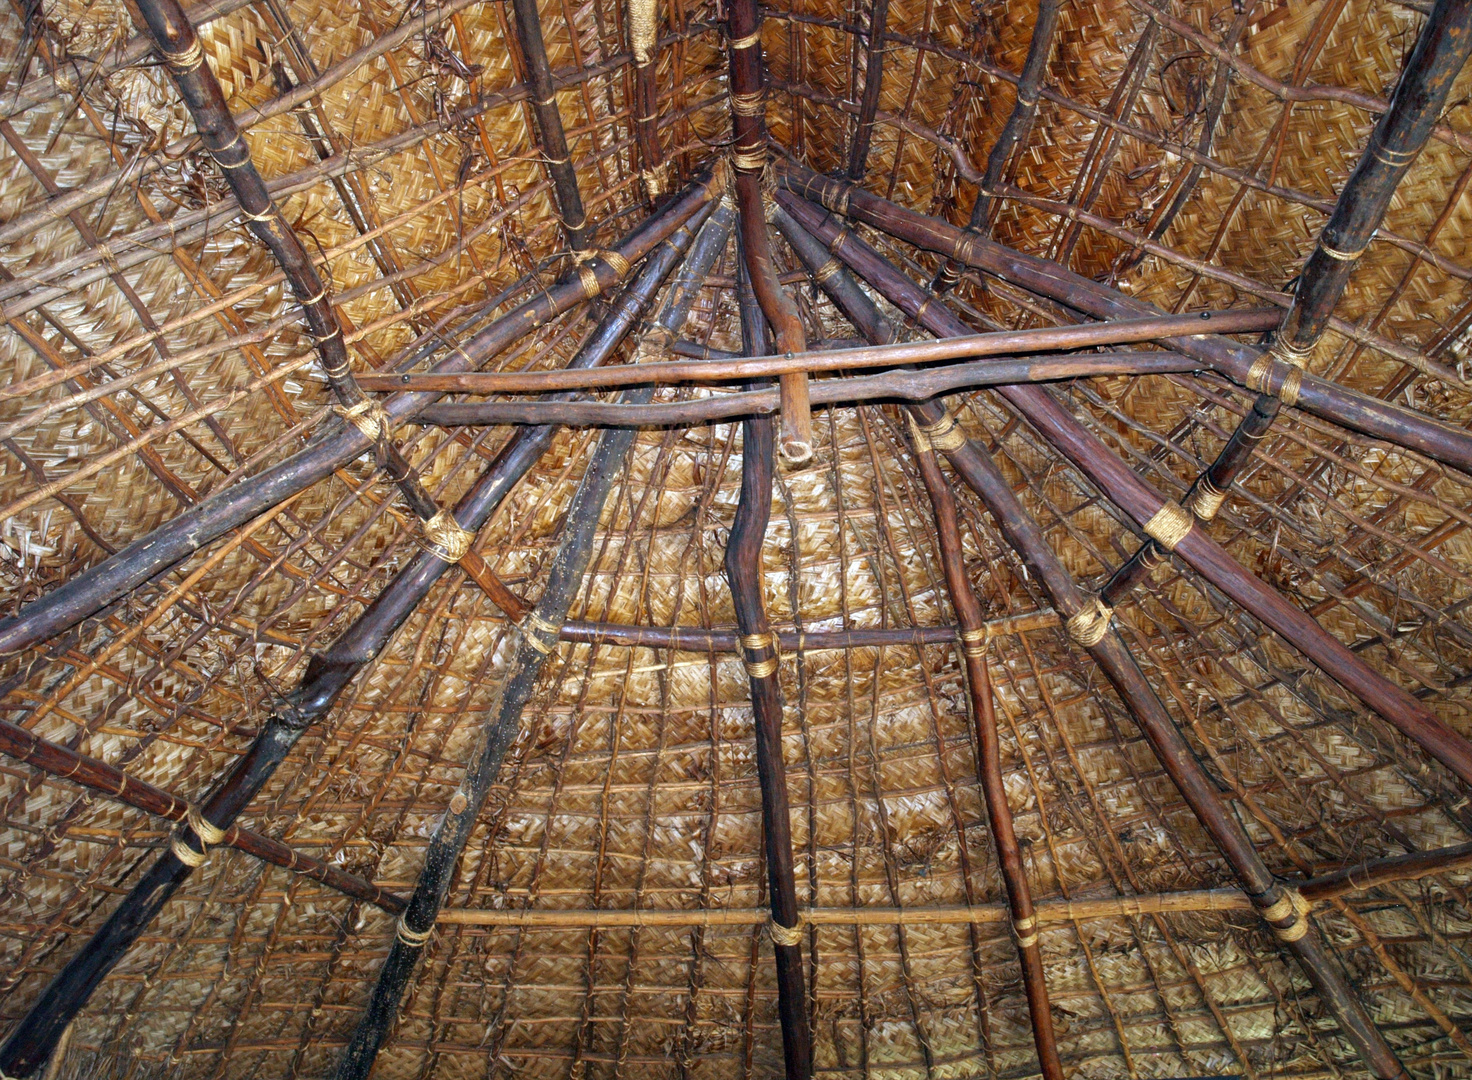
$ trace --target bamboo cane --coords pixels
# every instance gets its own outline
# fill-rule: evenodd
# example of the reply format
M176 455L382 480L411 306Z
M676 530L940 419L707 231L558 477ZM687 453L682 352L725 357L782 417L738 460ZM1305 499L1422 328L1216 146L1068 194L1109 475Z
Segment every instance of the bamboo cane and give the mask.
M1406 1074L1344 977L1316 937L1298 895L1275 880L1237 819L1231 814L1111 622L1111 613L1084 595L1045 540L1042 533L994 462L964 435L938 403L910 407L920 431L945 453L955 470L986 504L1002 535L1035 574L1074 639L1090 653L1120 695L1166 771L1233 870L1261 917L1295 957L1374 1075L1386 1080ZM795 221L864 275L883 295L930 326L950 326L954 317L867 246L806 202L789 196L781 201Z
M555 95L556 90L542 32L537 0L512 0L516 37L524 64L542 162L552 183L557 211L569 247L577 252L587 248L590 231Z
M909 243L950 257L1098 319L1125 319L1161 313L1156 308L1041 259L1011 250L978 236L967 236L962 229L787 162L779 169L778 182L799 195L811 195L832 213L842 208L849 215ZM1192 357L1244 387L1250 381L1276 391L1290 378L1299 379L1296 407L1339 426L1410 449L1472 476L1472 434L1408 409L1352 391L1310 374L1293 375L1291 366L1271 360L1264 375L1253 374L1262 357L1260 350L1211 336L1185 338L1172 336L1160 343Z
M70 627L209 542L327 476L371 446L367 436L348 424L335 426L317 442L276 465L200 501L159 528L29 604L18 616L0 621L0 655L11 654L44 641ZM601 260L586 266L588 276L573 272L494 322L436 364L436 371L457 371L482 364L524 336L618 281L617 271ZM629 233L616 249L626 262L636 262L675 231L709 199L713 178L706 178ZM438 397L434 394L397 394L382 403L392 422L403 423Z
M1017 148L1025 142L1034 120L1054 38L1061 4L1060 0L1039 0L1034 27L1023 69L1017 82L1014 106L988 157L968 222L967 232L985 236L989 231L989 216L993 196L1005 173L1007 165ZM932 282L932 291L943 296L958 283L964 266L954 259L946 259ZM852 181L862 179L851 175Z
M934 451L927 437L914 427L911 440L920 475L932 505L943 571L956 617L977 741L977 771L1007 897L1040 1068L1045 1080L1062 1080L1064 1072L1059 1057L1037 928L1037 918L1015 830L1002 771L1000 742L994 710L993 693L986 659L987 635L980 605L966 571L954 497L937 464Z
M742 485L736 512L730 529L724 563L740 634L739 642L750 685L771 919L769 926L776 970L786 1080L808 1080L812 1073L812 1045L803 975L802 951L782 736L783 706L779 676L781 655L764 608L761 563L772 498L774 435L770 418L758 418L743 422ZM757 354L766 348L765 326L753 285L743 276L740 290L743 349Z
M1274 309L1244 309L974 334L959 338L926 340L751 358L720 356L709 350L700 360L721 359L722 363L670 361L609 368L577 374L564 370L529 372L469 372L457 374L389 374L361 376L360 384L368 390L404 390L485 394L545 392L556 390L592 391L634 385L669 385L685 382L731 382L803 371L810 374L884 366L928 363L957 359L1091 348L1105 345L1141 343L1180 333L1234 333L1270 329L1280 322L1280 314ZM782 230L785 213L779 208L773 222ZM819 284L836 280L831 269Z

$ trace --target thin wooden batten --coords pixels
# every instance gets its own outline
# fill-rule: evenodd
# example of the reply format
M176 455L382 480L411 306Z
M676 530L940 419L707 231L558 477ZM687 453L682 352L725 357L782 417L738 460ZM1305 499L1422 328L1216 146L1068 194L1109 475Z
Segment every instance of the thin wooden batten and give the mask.
M339 1080L366 1078L395 1020L404 991L431 936L461 856L506 753L518 731L523 710L557 644L559 629L580 586L592 555L593 537L605 502L635 436L629 431L610 431L600 437L568 509L560 543L538 604L519 629L514 659L466 763L462 780L432 835L423 868L400 921L366 1008L336 1069ZM688 251L685 269L671 287L654 325L674 328L682 324L699 289L695 284L725 247L732 221L730 208L720 204L712 210L692 240L690 227L680 230L663 251L664 261L651 260L639 277L647 301L681 256ZM634 310L623 324L619 339L632 326ZM629 396L647 396L648 390L634 390Z
M1265 355L1301 371L1321 338L1359 260L1383 219L1395 190L1428 141L1456 77L1472 49L1472 5L1462 0L1444 0L1436 4L1403 68L1387 111L1378 119L1356 168L1346 183L1298 281L1293 301ZM1266 436L1283 404L1296 405L1301 374L1290 369L1270 393L1265 372L1247 385L1260 392L1210 466L1194 480L1181 503L1203 522L1213 519L1258 442ZM1115 572L1100 593L1106 605L1115 606L1169 554L1157 539L1149 538Z
M1002 536L1031 569L1078 644L1093 657L1121 697L1170 778L1227 861L1261 917L1297 960L1374 1075L1382 1080L1405 1077L1404 1070L1343 975L1315 935L1298 895L1273 878L1238 819L1233 816L1112 624L1111 614L1085 595L1047 543L1041 531L993 460L962 433L940 404L931 402L909 407L921 430L945 453L953 468L988 508ZM779 198L796 223L837 254L882 295L937 335L952 333L961 325L956 317L870 247L815 206L786 192ZM876 311L858 312L854 322L859 326L879 317Z
M324 478L372 446L368 437L352 425L341 424L313 445L195 504L152 532L37 599L16 616L0 621L0 655L16 653L61 633L211 541ZM530 333L622 279L622 273L601 258L584 265L587 274L572 272L486 327L434 365L436 371L461 371L484 363ZM707 176L631 231L614 249L627 263L637 262L672 234L709 199L714 177ZM393 422L403 423L438 398L437 394L407 393L385 398L382 406Z
M765 924L771 912L764 908L643 909L464 908L442 910L437 921L444 925L523 928L751 926ZM1033 907L1038 923L1045 924L1157 914L1208 912L1257 912L1249 895L1237 889L1219 888L1107 897L1038 900ZM1369 861L1308 879L1290 882L1307 901L1318 902L1365 892L1379 886L1465 869L1472 865L1471 843ZM999 925L1010 923L1014 916L1008 903L902 907L806 908L800 914L804 926Z

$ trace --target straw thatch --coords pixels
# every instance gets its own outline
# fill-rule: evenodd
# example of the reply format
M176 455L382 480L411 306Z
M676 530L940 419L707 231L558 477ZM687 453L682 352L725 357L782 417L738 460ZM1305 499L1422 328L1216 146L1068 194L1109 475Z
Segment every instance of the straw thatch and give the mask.
M172 82L121 1L8 6L0 31L0 585L8 617L199 503L335 429L334 398L279 265L245 227ZM784 1071L767 896L750 681L734 650L561 643L546 661L377 1064L374 1077L770 1077ZM990 236L1168 310L1282 307L1427 17L1412 0L1063 0L1040 103L991 209ZM507 3L212 2L189 10L258 169L328 285L356 373L422 371L509 309L576 273ZM987 641L1006 788L1032 896L1049 913L1039 939L1063 1069L1081 1080L1237 1075L1288 1080L1369 1075L1313 987L1237 891L1238 881L1091 660L1048 614L1005 625ZM786 652L779 669L797 900L816 915L801 937L816 1074L848 1080L1034 1076L1039 1069L1001 872L982 800L961 648L901 643ZM152 577L64 633L0 661L1 719L188 801L206 797L324 651L419 551L416 518L369 452ZM1470 840L1465 785L1186 564L1170 560L1116 612L1124 640L1270 869L1286 880ZM396 932L393 913L224 846L170 900L73 1021L48 1077L193 1078L332 1076ZM1456 731L1472 735L1472 477L1426 458L1285 407L1208 530L1240 562ZM451 567L251 802L239 825L406 898L517 654L521 633L459 567ZM1036 5L889 0L881 35L870 4L795 0L765 8L766 128L777 153L834 175L849 169L871 46L885 53L862 186L909 208L965 224L988 153L1012 111ZM814 404L812 461L778 467L761 569L767 615L781 632L954 626L933 519L899 406ZM726 4L659 3L652 91L640 93L624 3L541 4L541 28L593 247L605 250L729 150ZM1472 74L1464 74L1353 276L1307 369L1464 429L1470 424ZM572 621L734 632L738 620L721 566L742 480L741 424L642 429L606 500ZM169 845L173 821L0 755L0 1040ZM1319 900L1312 921L1393 1050L1416 1079L1472 1077L1472 872L1457 868ZM1077 418L1154 487L1175 499L1217 455L1255 395L1214 374L1076 379L1056 389ZM948 398L966 434L992 455L1069 573L1093 591L1139 546L1139 529L993 391ZM523 599L540 597L598 432L564 429L478 533L479 555ZM966 568L989 620L1046 612L1052 602L974 493L956 484ZM394 435L439 506L454 506L514 430L403 425ZM1008 283L968 272L947 301L977 331L1050 325L1061 309ZM675 336L718 351L742 349L734 238ZM485 370L563 368L604 313L609 299L578 305L494 358ZM859 336L773 230L773 255L813 343ZM933 280L943 258L864 228L859 233L920 283ZM734 911L730 919L597 917L594 911ZM992 914L931 920L916 911L969 905ZM634 335L619 360L669 358ZM654 96L658 162L637 106ZM853 909L905 909L905 917L845 920ZM725 390L659 388L656 403ZM284 109L282 76L311 87ZM882 300L906 340L925 333Z

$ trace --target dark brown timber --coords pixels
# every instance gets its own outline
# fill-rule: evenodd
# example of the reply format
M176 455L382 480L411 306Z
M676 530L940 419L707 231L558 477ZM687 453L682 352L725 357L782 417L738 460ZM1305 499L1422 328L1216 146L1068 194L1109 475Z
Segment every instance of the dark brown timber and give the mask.
M0 655L18 652L62 632L201 547L331 474L334 470L370 448L371 440L354 426L338 423L310 447L197 503L151 533L37 599L14 617L0 621ZM581 274L571 273L498 319L435 364L435 371L461 371L489 360L520 339L595 294ZM632 231L615 249L628 263L638 262L709 200L712 178L705 178ZM403 423L440 395L404 393L384 399L383 406L393 423ZM611 287L621 275L601 258L585 265L599 292Z
M471 752L461 783L432 836L422 871L377 980L367 1007L336 1070L339 1079L366 1078L395 1020L401 1000L426 945L464 849L509 746L518 733L522 712L558 639L559 631L591 557L593 536L606 498L635 436L632 431L612 431L601 436L568 510L562 541L553 560L546 588L519 634L516 654L497 701ZM671 239L669 249L690 250L684 266L672 283L654 324L667 332L683 324L703 277L726 245L732 223L732 209L722 204L713 210L692 243L685 229ZM640 274L640 286L651 282L645 301L676 261L673 256L657 267L655 256ZM629 311L621 329L626 333L637 315L638 309ZM647 397L649 390L631 390L629 397Z
M1465 783L1472 786L1472 744L1440 721L1425 704L1371 668L1363 659L1325 631L1309 615L1241 567L1203 529L1191 527L1194 518L1179 505L1164 499L1104 446L1041 386L1015 385L997 389L1046 439L1149 535L1162 541L1204 578L1277 633L1358 698L1447 767ZM861 276L932 333L945 337L970 330L941 303L927 302L927 295L872 249L815 206L785 191L778 196L792 217L826 243L838 238L837 253ZM1183 342L1205 340L1173 338L1170 343L1186 351Z
M1282 315L1274 309L1247 309L1240 311L1208 312L978 334L960 338L918 341L809 352L795 355L732 359L722 357L720 364L667 362L605 368L597 371L484 372L363 376L364 389L457 392L480 394L543 393L558 390L590 391L643 384L666 385L683 382L731 382L799 371L815 373L883 366L927 363L955 359L1091 348L1103 345L1141 343L1181 333L1234 333L1269 329L1277 325ZM853 279L839 278L830 270L820 283L827 289ZM782 229L785 210L773 220Z
M192 808L188 801L144 781L112 765L37 736L15 724L0 719L0 752L55 777L103 794L116 801L174 822L186 822ZM404 899L363 879L256 832L232 824L218 843L311 879L337 891L372 904L396 915L404 909Z
M909 413L928 440L941 444L952 467L988 508L1002 536L1035 575L1076 642L1093 657L1120 696L1165 769L1223 855L1242 887L1275 935L1295 957L1373 1074L1385 1080L1407 1076L1337 965L1318 940L1299 895L1273 878L1237 818L1232 814L1112 624L1112 616L1084 594L1046 542L1039 526L1021 505L1009 482L982 448L965 437L940 404L929 402L909 407ZM848 235L839 245L847 261L888 298L910 314L927 294L856 238ZM783 200L797 222L827 244L840 234L838 225L809 204ZM858 312L858 321L872 321L876 314ZM945 310L933 302L927 312Z
M968 232L981 235L989 233L989 221L992 199L1005 175L1007 164L1026 139L1034 120L1055 34L1061 0L1039 0L1035 23L1023 69L1017 83L1014 107L989 154L967 227ZM964 266L953 259L946 259L932 283L932 291L943 296L958 283Z
M752 697L753 731L760 789L773 948L777 976L779 1015L787 1080L810 1080L812 1073L812 1041L806 1002L801 943L803 937L796 890L789 804L783 750L783 703L779 676L781 653L763 604L762 551L771 508L774 465L774 434L771 419L763 417L743 421L742 481L739 501L729 534L724 561ZM744 351L759 354L767 348L763 315L753 292L743 277L740 293Z
M958 637L965 667L977 743L977 770L1008 901L1040 1068L1045 1080L1062 1080L1064 1074L1058 1051L1040 947L1039 927L1008 800L1002 771L1000 743L986 654L988 633L979 603L966 570L954 496L941 471L927 438L916 429L912 444L921 478L932 504L943 571L958 623Z
M657 0L627 0L627 27L634 72L634 111L635 137L641 165L640 175L648 201L652 204L663 196L668 185L668 168L664 163L658 132L658 94L657 77L659 16Z
M418 552L361 616L325 653L313 657L299 686L271 716L253 744L200 808L204 831L228 828L280 765L304 732L326 714L352 679L376 656L452 563L431 545ZM12 1076L27 1076L51 1055L55 1042L106 975L198 865L187 851L182 859L175 848L161 857L104 925L62 969L0 1050L0 1071ZM603 363L636 322L658 286L690 244L690 227L681 227L653 253L618 303L611 308L572 363ZM513 435L455 510L455 520L477 530L550 445L556 427L527 428ZM180 835L187 847L202 856L207 848L193 822Z
M537 0L512 0L516 36L525 69L526 81L531 92L530 105L535 122L535 132L545 168L552 183L556 207L569 248L577 252L587 248L589 231L576 173L573 167L561 117L556 101L556 90L542 32Z
M819 404L891 399L910 400L927 399L968 387L1047 382L1094 376L1167 374L1199 370L1199 362L1172 352L1085 353L1024 359L1001 358L918 371L898 370L869 376L820 380L810 386L810 401ZM557 424L599 427L698 425L747 416L772 414L780 410L780 393L775 387L683 401L642 405L587 402L484 402L435 404L426 408L413 422L452 427L495 424Z
M1301 362L1317 343L1358 262L1380 224L1399 183L1425 145L1446 104L1451 88L1472 50L1472 3L1467 0L1437 0L1403 69L1387 111L1380 116L1354 172L1350 175L1303 271L1277 344L1287 358Z
M1350 176L1298 282L1294 300L1268 352L1270 356L1301 369L1317 345L1359 259L1381 222L1395 189L1425 145L1446 102L1452 84L1472 48L1472 4L1447 2L1435 6L1404 69L1388 109L1379 119L1356 168ZM1212 520L1236 476L1249 459L1256 443L1266 436L1281 405L1296 403L1298 377L1288 372L1272 394L1261 392L1209 469L1195 480L1182 503L1201 521ZM1106 604L1113 606L1167 557L1161 543L1150 538L1115 573L1102 592ZM1268 387L1249 377L1248 388L1265 391Z
M848 215L904 241L959 261L1099 320L1115 320L1161 314L1153 306L1039 258L1010 249L874 195L790 163L779 165L778 182L800 195L812 198L833 212L842 207ZM1343 427L1421 453L1472 476L1472 434L1413 410L1358 393L1311 374L1301 373L1297 408ZM1175 337L1163 338L1161 344L1202 361L1204 365L1241 385L1246 385L1251 371L1262 354L1258 349L1215 336ZM1275 394L1297 368L1272 360L1260 383Z
M885 35L887 31L889 0L872 0L867 31L861 33L866 51L864 86L851 144L847 172L848 177L855 182L862 181L865 174L883 82Z
M438 505L392 440L392 422L379 403L365 398L351 370L343 329L319 273L292 227L285 221L251 159L249 146L229 110L221 88L206 60L197 34L177 0L139 0L136 6L198 130L202 142L225 177L251 230L272 252L302 309L326 376L346 418L370 438L376 460L401 491L414 513L426 524L431 538L450 536L444 543L466 545L445 530ZM526 608L468 547L464 554L465 569L499 607L513 618L520 618Z
M778 352L797 353L806 352L805 332L796 306L778 280L765 218L762 178L767 166L763 103L765 99L761 29L763 17L756 0L731 0L728 29L729 37L730 102L733 128L733 161L744 263L750 285L774 334ZM782 376L779 383L782 405L780 448L784 459L795 466L805 463L812 457L812 432L807 376L799 372Z

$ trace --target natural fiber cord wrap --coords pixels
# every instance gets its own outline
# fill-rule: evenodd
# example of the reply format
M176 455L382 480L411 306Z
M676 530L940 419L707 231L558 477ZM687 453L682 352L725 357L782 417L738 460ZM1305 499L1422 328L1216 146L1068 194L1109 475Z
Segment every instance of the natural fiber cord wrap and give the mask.
M964 655L971 658L979 658L985 655L990 632L986 626L961 630L958 634L958 639L962 647Z
M186 841L186 836L182 830L176 830L170 839L170 850L179 861L190 868L197 868L207 862L209 849L222 843L228 833L208 821L196 806L190 804L186 813L186 826L198 841L202 850L196 852Z
M424 931L414 931L408 926L403 917L400 917L396 924L395 936L398 941L411 948L421 948L428 942L434 931L433 926Z
M1030 916L1014 921L1013 928L1017 947L1022 950L1038 944L1039 938L1037 929L1038 923L1036 916Z
M768 928L774 944L785 946L800 946L802 939L802 922L801 918L796 926L790 927L783 926L773 918L768 922Z
M449 510L441 510L428 520L422 523L423 539L422 547L431 554L447 562L458 563L469 550L476 534L460 527Z
M1312 909L1311 904L1295 889L1284 886L1282 895L1277 901L1260 912L1262 918L1270 924L1275 935L1280 941L1291 943L1299 940L1305 936L1309 929L1308 916ZM1294 921L1286 926L1275 925L1291 915Z
M370 440L375 442L381 437L386 437L393 429L391 417L376 399L366 399L351 407L335 406L334 410Z
M1211 521L1223 505L1228 493L1215 487L1204 474L1197 482L1195 489L1189 500L1189 507L1194 514L1204 521Z
M781 660L779 640L775 634L769 632L741 636L740 641L742 649L748 653L771 649L775 656L759 660L752 660L749 656L744 658L744 665L750 677L754 679L766 678L777 671Z
M1189 534L1194 524L1195 517L1182 506L1173 502L1166 502L1144 525L1145 533L1168 551L1174 551L1179 542Z
M561 628L544 619L534 611L528 614L523 624L523 631L526 642L535 650L544 655L549 654L558 642Z
M628 0L628 31L631 51L636 66L645 66L653 61L657 44L658 11L657 0Z
M1070 635L1081 645L1087 648L1097 644L1104 638L1114 611L1096 597L1091 604L1069 618L1066 625Z
M952 416L947 412L941 419L932 423L921 423L917 426L923 432L931 446L943 452L957 451L966 445L966 436Z

